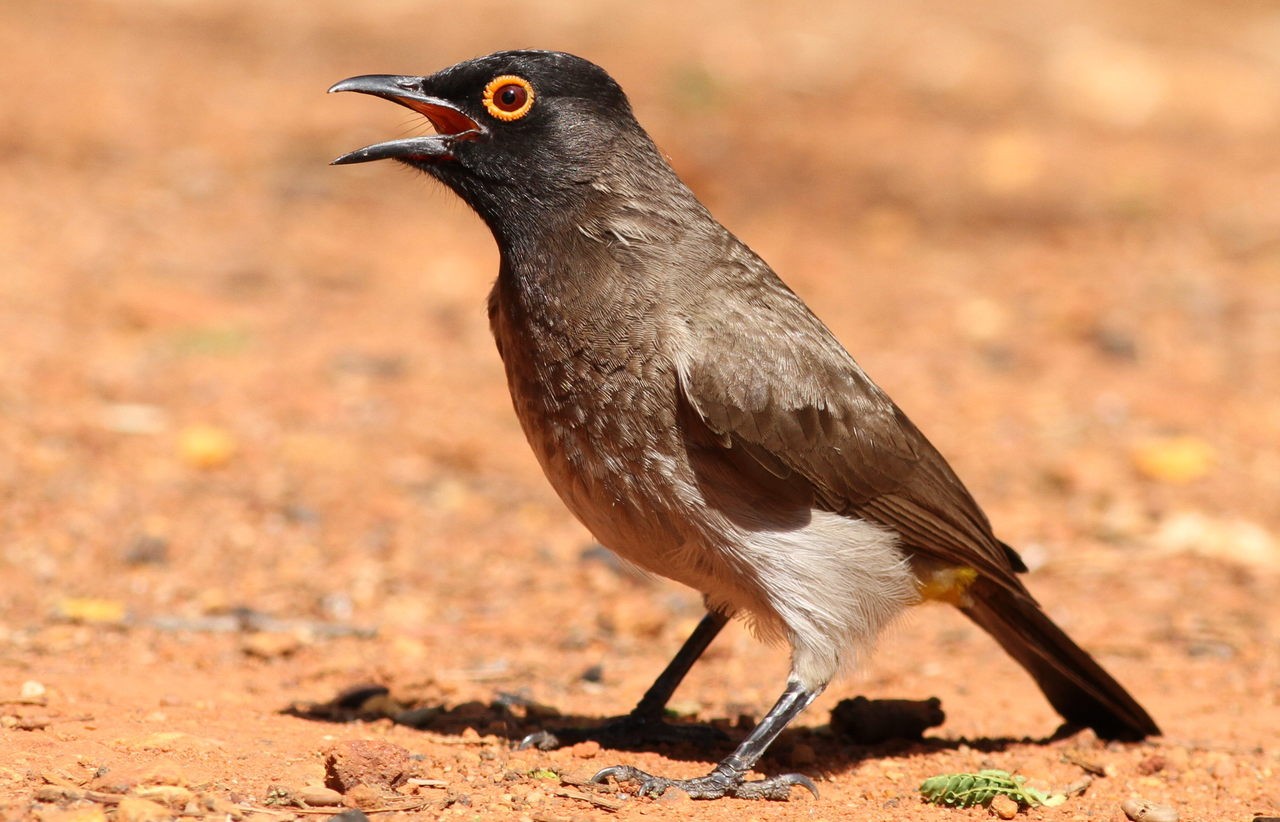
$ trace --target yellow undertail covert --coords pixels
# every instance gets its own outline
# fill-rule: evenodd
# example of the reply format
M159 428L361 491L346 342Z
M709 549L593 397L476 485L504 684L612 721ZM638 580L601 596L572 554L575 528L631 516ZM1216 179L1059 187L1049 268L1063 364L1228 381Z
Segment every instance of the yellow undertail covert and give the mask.
M921 581L918 589L922 600L948 603L960 607L970 603L968 589L977 578L978 572L973 567L954 567L940 569L931 573L927 578Z

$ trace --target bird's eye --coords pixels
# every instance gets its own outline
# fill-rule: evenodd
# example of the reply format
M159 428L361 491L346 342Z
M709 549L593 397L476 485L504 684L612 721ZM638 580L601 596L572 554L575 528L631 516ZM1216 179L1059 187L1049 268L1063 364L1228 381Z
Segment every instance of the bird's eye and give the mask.
M495 78L485 87L483 98L483 102L489 114L498 119L509 122L520 119L528 113L534 102L535 95L532 85L524 78L513 75L504 75Z

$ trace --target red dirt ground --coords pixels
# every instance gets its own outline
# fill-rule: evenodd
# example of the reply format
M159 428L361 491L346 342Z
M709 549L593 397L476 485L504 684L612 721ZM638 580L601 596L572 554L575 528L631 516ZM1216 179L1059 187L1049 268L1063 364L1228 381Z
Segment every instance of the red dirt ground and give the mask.
M1280 12L1265 3L822 3L802 14L766 4L173 1L0 4L0 334L0 817L57 820L320 817L335 812L289 804L324 781L326 752L352 757L353 740L387 741L367 767L390 782L405 767L427 783L370 784L341 798L377 818L953 819L988 815L922 804L916 786L932 774L996 767L1057 792L1100 772L1061 806L1022 811L1034 819L1115 820L1133 796L1173 807L1185 821L1280 816L1280 94ZM1047 743L1057 718L1018 668L954 612L924 607L894 630L862 673L832 688L760 764L764 773L801 769L819 781L822 796L775 803L656 801L578 784L600 767L625 761L675 776L702 774L724 750L513 752L510 742L555 711L592 720L628 710L700 615L698 596L661 581L634 578L600 557L545 484L514 421L482 308L497 256L482 225L448 193L401 167L326 168L339 152L422 128L416 118L371 99L323 96L329 83L360 72L422 73L500 47L571 49L607 66L630 92L639 116L714 212L776 267L951 459L999 528L1034 567L1028 583L1059 621L1135 692L1167 732L1145 745L1104 746L1087 735ZM676 694L677 712L727 724L762 715L783 684L786 656L732 627ZM859 692L874 698L941 698L948 720L921 744L854 748L824 730L831 707ZM365 707L375 715L415 707L421 729L383 719L324 721L284 712L371 682L391 690Z

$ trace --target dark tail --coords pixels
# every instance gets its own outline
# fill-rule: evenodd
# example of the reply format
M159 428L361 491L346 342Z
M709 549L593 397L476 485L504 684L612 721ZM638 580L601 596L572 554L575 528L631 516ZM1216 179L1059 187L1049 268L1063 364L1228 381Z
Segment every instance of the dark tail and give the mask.
M1004 649L1031 674L1054 708L1070 723L1093 728L1100 737L1109 739L1136 740L1161 733L1154 721L1135 699L1086 652L1077 645L1048 617L1029 593L1018 594L980 577L969 590L973 603L961 608L970 619L993 636Z

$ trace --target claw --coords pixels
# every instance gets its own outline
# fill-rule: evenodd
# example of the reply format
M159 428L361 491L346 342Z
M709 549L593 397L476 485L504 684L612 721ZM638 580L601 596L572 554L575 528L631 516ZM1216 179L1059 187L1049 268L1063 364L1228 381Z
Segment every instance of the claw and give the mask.
M518 750L525 750L533 748L543 751L555 750L561 746L561 741L553 732L546 730L541 730L527 735L519 742L516 748Z
M784 801L789 799L790 791L793 786L801 786L810 792L815 800L820 798L819 790L814 782L808 777L802 774L784 774L754 782L742 781L731 793L738 798L760 798Z
M590 778L589 782L595 784L605 784L610 777L620 783L624 782L637 781L642 777L650 776L632 766L624 765L605 767Z
M677 780L653 775L628 765L619 765L602 769L591 778L590 783L602 784L611 778L620 783L629 782L639 783L635 795L659 797L669 788L677 788L686 792L693 799L717 799L726 796L744 799L761 799L784 801L789 800L791 788L798 785L809 791L816 798L820 797L818 789L811 779L801 774L785 774L757 781L746 781L742 774L731 775L717 769L706 776L687 780Z

